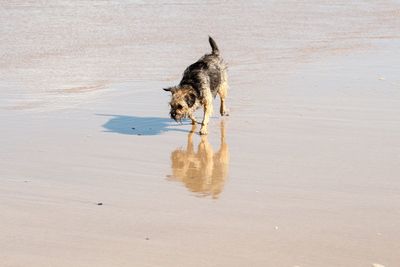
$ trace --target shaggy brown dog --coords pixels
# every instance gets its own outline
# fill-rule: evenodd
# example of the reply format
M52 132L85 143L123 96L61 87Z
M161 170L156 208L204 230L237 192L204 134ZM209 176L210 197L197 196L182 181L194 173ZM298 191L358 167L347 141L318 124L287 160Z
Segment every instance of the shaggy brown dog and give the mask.
M200 134L204 135L208 133L207 124L208 126L209 119L213 111L213 106L212 102L218 93L221 99L220 112L221 116L228 114L225 105L225 99L227 95L228 86L227 79L227 66L223 61L218 48L214 40L209 36L209 41L213 53L205 55L196 62L188 67L183 73L183 77L179 85L173 87L165 88L163 89L172 93L172 98L170 102L171 109L170 114L171 118L176 121L180 121L184 118L188 117L192 120L192 124L195 125L196 121L194 113L198 108L202 106L204 110L204 115L201 124Z

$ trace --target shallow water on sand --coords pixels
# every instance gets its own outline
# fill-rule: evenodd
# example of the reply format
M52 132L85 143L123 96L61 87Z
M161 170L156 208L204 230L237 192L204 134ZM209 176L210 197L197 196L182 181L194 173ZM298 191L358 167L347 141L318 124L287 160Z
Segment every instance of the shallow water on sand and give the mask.
M0 45L0 109L64 108L95 100L99 93L125 82L142 82L143 90L155 90L159 88L149 88L145 81L160 81L164 84L176 84L184 67L209 50L206 39L208 34L214 36L231 68L234 85L246 88L252 95L271 74L286 73L298 63L309 60L311 55L319 57L372 47L372 40L399 38L398 6L388 1L369 1L361 4L357 1L336 1L332 2L316 1L247 1L245 5L240 1L207 1L203 2L193 1L57 1L17 1L1 3L0 16L0 34L2 38Z
M399 263L400 187L399 177L400 145L400 89L399 67L400 3L392 1L181 1L3 1L0 5L0 116L2 124L0 135L0 262L5 266L318 266L395 266ZM230 85L228 104L231 116L221 119L217 113L210 119L209 136L202 136L186 121L181 126L168 118L168 95L161 88L178 83L184 68L210 50L207 40L208 33L215 38L229 67Z

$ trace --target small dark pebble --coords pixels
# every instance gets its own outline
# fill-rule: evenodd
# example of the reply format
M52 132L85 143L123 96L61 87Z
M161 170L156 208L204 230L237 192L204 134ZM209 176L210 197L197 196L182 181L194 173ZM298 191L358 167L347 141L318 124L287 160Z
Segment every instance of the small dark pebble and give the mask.
M96 204L100 206L104 204L100 202Z
M146 239L146 240L150 240L147 236Z
M138 134L136 135L141 136L143 134Z

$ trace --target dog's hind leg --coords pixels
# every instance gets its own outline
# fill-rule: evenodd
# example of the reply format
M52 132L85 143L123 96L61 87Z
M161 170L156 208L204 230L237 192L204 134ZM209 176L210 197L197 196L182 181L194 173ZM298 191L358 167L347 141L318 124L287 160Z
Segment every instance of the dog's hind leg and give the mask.
M222 83L219 88L218 92L220 99L220 112L221 116L225 116L223 115L229 116L227 108L226 110L225 100L227 96L228 86L226 74L224 74Z

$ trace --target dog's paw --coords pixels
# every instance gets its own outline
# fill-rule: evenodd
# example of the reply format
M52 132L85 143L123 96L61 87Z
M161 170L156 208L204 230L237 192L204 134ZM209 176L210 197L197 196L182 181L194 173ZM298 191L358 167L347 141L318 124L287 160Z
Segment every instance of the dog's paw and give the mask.
M206 128L202 128L200 131L200 135L207 135L208 133L207 129Z
M225 111L221 111L220 114L222 116L229 116L229 110L223 110Z

